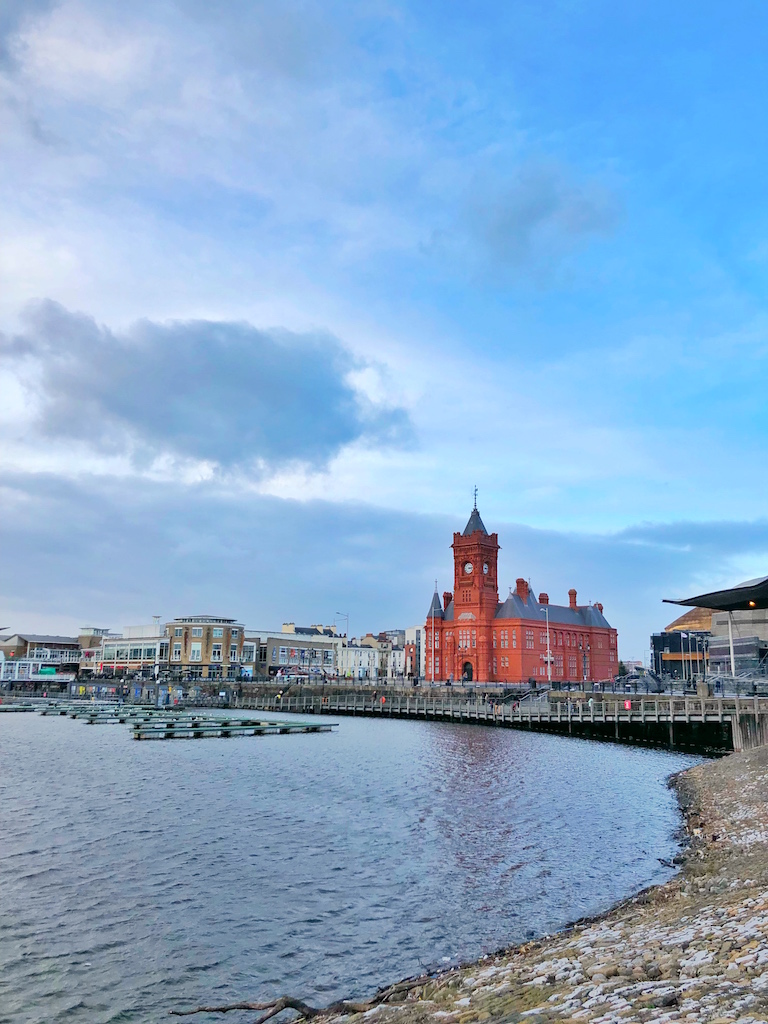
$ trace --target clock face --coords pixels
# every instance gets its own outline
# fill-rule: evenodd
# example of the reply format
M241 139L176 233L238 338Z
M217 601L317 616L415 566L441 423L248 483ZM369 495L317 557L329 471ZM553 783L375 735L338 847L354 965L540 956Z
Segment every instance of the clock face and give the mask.
M489 567L488 563L484 563L483 566L483 573L487 575L489 571Z
M471 574L473 570L473 566L472 562L467 562L465 563L464 568L464 572L467 574Z

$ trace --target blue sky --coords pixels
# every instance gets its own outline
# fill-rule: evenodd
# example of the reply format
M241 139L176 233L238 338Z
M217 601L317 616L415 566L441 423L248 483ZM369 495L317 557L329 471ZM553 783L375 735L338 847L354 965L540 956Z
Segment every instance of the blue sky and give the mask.
M476 483L483 518L501 536L501 580L523 576L561 602L574 585L582 600L602 601L626 657L642 657L650 634L672 618L659 599L766 573L768 543L765 404L768 246L765 113L767 12L758 3L358 3L69 0L7 0L0 9L0 539L7 554L0 614L14 628L67 629L88 621L111 626L202 610L238 615L254 626L325 620L349 610L353 633L421 621L434 583L451 586L450 533L464 525Z

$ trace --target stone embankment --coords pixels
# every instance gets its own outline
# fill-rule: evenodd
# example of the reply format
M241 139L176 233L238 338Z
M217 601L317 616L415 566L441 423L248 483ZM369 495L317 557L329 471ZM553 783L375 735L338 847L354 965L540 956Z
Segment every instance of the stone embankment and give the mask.
M598 919L578 923L564 931L417 982L400 1004L385 1003L365 1013L334 1019L359 1022L372 1017L376 1024L472 1024L483 1021L540 1024L568 1021L606 1024L638 1022L699 1022L722 1024L768 1021L768 748L699 765L674 779L686 820L688 835L681 873L671 881L629 899Z

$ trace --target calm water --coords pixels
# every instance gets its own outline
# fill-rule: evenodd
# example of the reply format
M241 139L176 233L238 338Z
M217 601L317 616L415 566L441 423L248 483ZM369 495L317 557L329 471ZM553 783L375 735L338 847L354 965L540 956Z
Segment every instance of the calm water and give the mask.
M67 719L20 714L0 718L0 1022L155 1022L171 1008L289 992L324 1004L340 996L359 994L443 960L475 956L599 910L632 891L670 876L656 858L673 856L679 815L664 780L695 758L483 727L341 718L337 734L136 744L125 726L90 726Z

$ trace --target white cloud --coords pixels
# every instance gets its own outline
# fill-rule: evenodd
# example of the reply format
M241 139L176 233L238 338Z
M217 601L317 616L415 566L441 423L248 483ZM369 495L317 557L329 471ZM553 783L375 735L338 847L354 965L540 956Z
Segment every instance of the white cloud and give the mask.
M121 19L100 17L83 2L69 0L37 18L25 23L13 41L10 53L17 63L22 77L32 87L49 93L49 99L56 104L77 100L105 105L116 95L123 99L146 81L153 69L157 44L156 36L149 32L136 33Z

